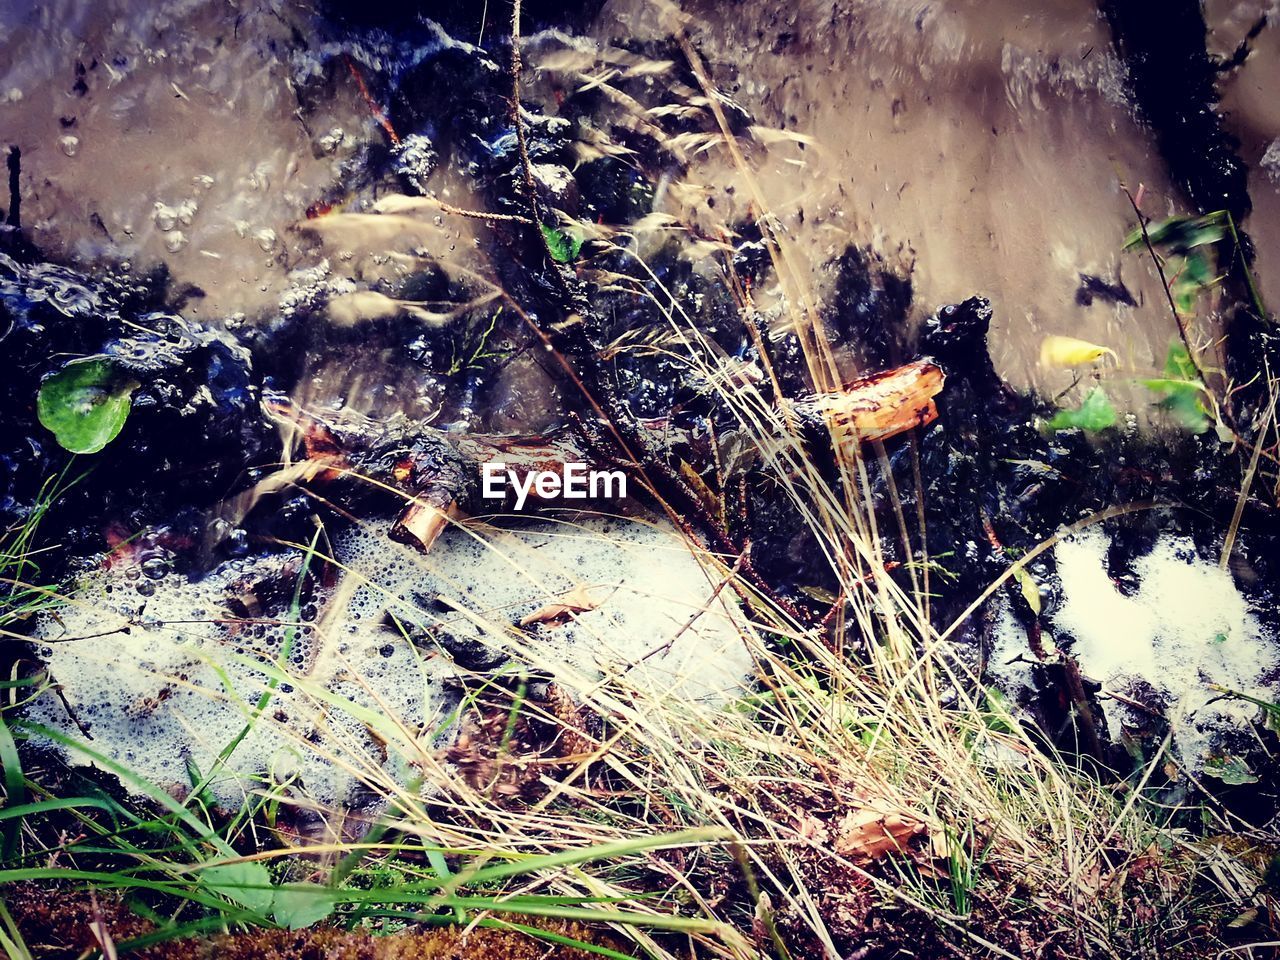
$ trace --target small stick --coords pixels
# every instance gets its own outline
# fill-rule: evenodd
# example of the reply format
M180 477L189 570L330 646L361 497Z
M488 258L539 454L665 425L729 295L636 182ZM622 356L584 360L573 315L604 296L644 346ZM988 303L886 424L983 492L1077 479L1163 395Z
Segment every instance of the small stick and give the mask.
M494 223L515 223L525 226L531 226L535 223L529 218L515 214L502 214L459 208L447 203L439 202L438 205L442 212L452 215Z
M1121 186L1135 213L1144 243L1151 257L1158 274L1176 325L1189 359L1199 379L1207 385L1207 381L1189 337L1185 322L1178 310L1172 295L1168 280L1164 271L1159 257L1154 248L1147 229L1146 220L1134 197L1126 186Z
M374 117L387 134L394 145L398 145L402 142L389 119L373 97L360 71L349 54L344 54L344 60L359 89L362 96Z

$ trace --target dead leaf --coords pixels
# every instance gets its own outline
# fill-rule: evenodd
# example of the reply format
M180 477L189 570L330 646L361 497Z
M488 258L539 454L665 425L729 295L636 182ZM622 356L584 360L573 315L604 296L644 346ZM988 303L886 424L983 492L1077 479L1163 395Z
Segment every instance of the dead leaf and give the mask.
M1050 334L1043 339L1040 351L1040 364L1045 367L1073 368L1093 363L1108 355L1117 360L1115 352L1109 348L1076 338Z
M600 603L591 597L590 591L595 588L587 585L578 585L571 590L548 602L522 619L519 625L523 627L539 623L555 624L570 618L574 615L596 609Z
M1080 890L1091 897L1097 897L1107 888L1114 873L1111 869L1104 873L1103 865L1096 857L1085 869L1079 871L1077 875L1077 883Z
M908 811L869 804L847 812L837 826L833 849L839 854L848 856L855 862L870 862L890 852L905 852L910 839L927 831L926 823Z
M1228 929L1235 930L1241 929L1255 923L1259 915L1259 911L1257 907L1250 907L1244 911L1227 925Z

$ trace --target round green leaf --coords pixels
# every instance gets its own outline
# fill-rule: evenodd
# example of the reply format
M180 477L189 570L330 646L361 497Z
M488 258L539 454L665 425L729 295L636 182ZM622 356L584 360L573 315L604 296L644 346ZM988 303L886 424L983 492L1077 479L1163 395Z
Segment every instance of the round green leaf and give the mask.
M120 378L112 364L104 358L89 358L71 362L60 371L43 382L37 396L37 413L40 423L53 433L59 444L73 453L90 454L101 450L120 433L131 409L131 395L138 386L137 382Z
M337 898L337 892L316 884L299 883L280 886L275 890L272 910L275 921L291 930L299 930L310 926L330 916L334 911Z

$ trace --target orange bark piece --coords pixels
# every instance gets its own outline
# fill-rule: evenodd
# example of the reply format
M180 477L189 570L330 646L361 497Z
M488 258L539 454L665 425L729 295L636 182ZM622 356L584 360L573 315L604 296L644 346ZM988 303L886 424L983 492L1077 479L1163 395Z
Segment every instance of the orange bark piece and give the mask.
M945 377L940 367L927 360L918 360L910 363L853 381L840 391L816 396L796 404L801 413L826 420L837 431L861 442L887 439L915 427L930 424L938 415L934 398L943 388Z

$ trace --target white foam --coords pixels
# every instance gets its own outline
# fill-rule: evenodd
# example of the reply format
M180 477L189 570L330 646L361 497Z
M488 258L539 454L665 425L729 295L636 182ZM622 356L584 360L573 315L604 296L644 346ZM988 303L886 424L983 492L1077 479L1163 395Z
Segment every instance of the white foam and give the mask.
M461 531L449 531L425 559L410 549L361 532L353 533L339 548L357 555L374 582L387 585L391 594L408 600L396 608L413 621L498 650L554 675L569 686L592 687L607 674L654 695L717 702L737 694L753 665L741 638L737 608L727 590L708 606L714 585L680 538L667 528L623 520L594 519L577 524L547 523L505 531L489 531L484 540ZM596 607L562 623L537 622L517 631L513 627L548 603L581 587Z
M1110 538L1096 526L1061 542L1054 550L1063 598L1048 625L1045 638L1069 650L1085 675L1104 684L1102 703L1112 738L1132 719L1131 707L1105 693L1113 692L1161 710L1172 726L1174 748L1191 770L1200 771L1211 754L1227 749L1226 739L1248 735L1259 708L1240 699L1223 699L1215 686L1274 702L1280 690L1273 678L1280 663L1275 639L1254 615L1227 571L1199 557L1190 539L1167 534L1160 536L1152 550L1133 564L1139 583L1132 596L1123 595L1108 575L1106 559ZM1029 665L1009 661L1021 654L1030 660L1024 633L1006 605L1001 607L995 634L991 675L1015 697L1026 696L1031 682Z
M294 778L295 788L323 804L349 801L357 784L400 783L449 775L430 755L452 737L461 668L451 659L444 636L488 647L507 658L551 675L571 691L593 690L606 675L657 697L669 696L718 703L736 695L753 669L730 590L709 603L715 585L672 530L629 521L593 520L577 525L543 523L477 537L467 530L448 529L427 556L387 539L385 523L354 530L337 539L334 554L346 572L337 584L324 589L288 660L288 685L281 684L210 790L221 803L233 804L262 777ZM267 560L226 562L199 583L171 573L151 581L138 564L118 563L85 578L67 605L41 622L36 633L44 659L76 719L90 730L90 747L167 789L185 790L190 762L207 775L220 752L243 731L270 679L262 664L279 663L287 628L278 624L237 622L227 611L228 585L240 578L262 576ZM518 623L557 597L582 587L598 606L564 623ZM28 716L73 738L84 739L60 699L50 693L31 707ZM265 617L284 618L286 610L268 610Z

